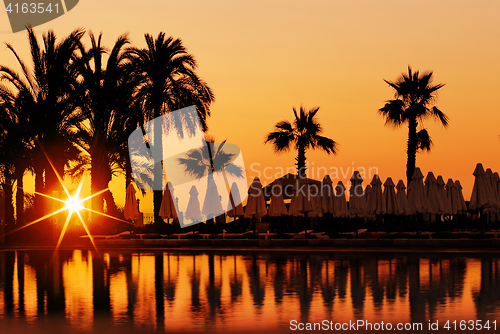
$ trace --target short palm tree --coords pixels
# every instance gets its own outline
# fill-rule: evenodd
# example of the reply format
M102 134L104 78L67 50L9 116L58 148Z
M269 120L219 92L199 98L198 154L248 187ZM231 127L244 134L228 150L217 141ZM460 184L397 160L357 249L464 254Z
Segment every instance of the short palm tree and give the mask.
M178 159L179 164L183 166L186 173L198 179L202 178L203 176L208 175L207 181L213 178L213 173L222 173L226 186L230 188L226 173L234 177L242 178L244 175L242 166L239 166L233 162L236 154L231 144L227 144L225 139L222 143L216 143L214 138L207 136L205 138L206 148L202 147L197 149L193 149L187 152L184 157ZM232 193L229 193L229 199L232 207L236 207Z
M448 116L438 109L434 104L437 97L437 91L445 85L443 84L432 85L433 72L427 72L420 75L419 71L413 72L410 66L408 69L408 74L402 73L401 77L394 81L383 80L395 90L395 99L387 101L384 107L377 111L386 118L386 124L395 127L399 127L407 123L408 127L407 154L407 163L406 172L408 185L411 180L416 164L416 153L420 150L425 150L429 151L432 145L432 141L427 131L423 126L423 121L427 118L432 117L440 123L446 128L449 122ZM419 122L422 127L418 130Z
M208 85L195 74L197 64L193 56L188 53L181 40L170 37L166 37L164 32L160 32L155 40L149 33L145 35L147 48L129 48L128 52L134 71L132 75L138 79L137 90L135 94L136 99L141 107L144 115L145 121L149 121L167 113L192 105L196 107L203 131L207 130L206 120L210 115L209 108L215 97ZM153 198L155 221L161 222L159 215L162 197L162 190L155 190ZM161 164L155 164L154 171L154 181L157 185L163 181L163 169ZM153 143L159 147L158 151L162 151L162 141L163 131L154 129ZM184 124L190 120L179 120Z
M178 159L180 165L184 167L186 173L198 179L210 173L215 173L223 171L235 177L243 177L243 168L233 163L235 153L231 152L231 149L225 149L226 143L225 139L222 143L215 143L213 138L206 138L206 150L204 147L186 152L185 157Z
M274 131L268 134L265 143L271 142L274 146L275 152L288 152L293 144L298 153L296 159L297 172L299 176L304 176L306 169L306 159L305 155L307 148L320 149L329 154L337 154L337 143L331 139L320 135L323 129L317 120L316 115L319 110L319 107L314 108L307 111L301 106L299 112L293 107L295 118L292 124L288 121L281 121L276 124Z

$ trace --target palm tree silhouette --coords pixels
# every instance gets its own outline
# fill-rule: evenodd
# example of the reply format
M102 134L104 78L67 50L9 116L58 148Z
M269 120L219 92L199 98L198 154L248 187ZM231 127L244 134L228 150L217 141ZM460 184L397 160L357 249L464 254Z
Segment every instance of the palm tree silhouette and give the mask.
M194 177L199 179L208 174L208 178L213 178L213 173L221 172L223 176L226 186L229 186L229 182L227 178L226 172L232 176L240 178L243 177L243 167L236 165L233 161L237 154L236 152L232 152L236 146L232 145L228 148L225 140L221 143L216 144L214 138L209 136L205 136L206 150L204 147L188 151L185 155L185 157L178 158L179 164L183 165L186 173ZM229 193L229 199L233 208L237 205L234 200L232 193Z
M77 126L83 140L80 146L90 157L91 187L91 192L94 193L107 188L112 176L123 172L129 158L127 150L127 135L136 128L143 119L141 114L134 113L133 104L133 92L135 85L134 78L129 75L131 68L125 49L129 41L125 34L118 38L109 54L105 67L103 69L103 54L108 52L101 44L102 34L96 39L93 34L89 33L92 47L87 51L81 44L80 49L81 56L77 62L80 75L77 89L78 103L80 107L82 120ZM100 196L92 197L92 204L93 210L103 211L104 199L109 212L113 215L117 214L116 204L112 195L109 191ZM82 166L77 166L78 168L75 172L82 173ZM90 165L87 160L85 166Z
M7 221L11 226L14 221L13 209L11 211L13 190L17 187L16 196L16 224L24 224L24 194L23 177L27 170L33 172L33 135L25 125L22 112L26 112L24 102L24 92L15 93L6 86L0 84L0 171L3 176L0 182L7 195L6 203L8 203L7 217Z
M22 76L6 66L0 66L0 78L5 81L4 87L20 100L17 102L19 120L31 133L30 138L26 138L34 148L33 169L35 173L35 191L49 193L52 189L59 189L56 175L49 161L61 176L64 172L64 166L71 160L77 158L79 151L74 144L77 140L74 131L75 119L79 118L75 111L76 105L71 96L77 81L78 73L74 64L76 56L76 50L84 33L84 30L75 30L61 42L57 43L55 34L51 31L43 35L43 50L41 47L32 28L27 29L33 68L29 69L11 45L7 43L7 48L13 53L22 69ZM36 210L41 212L40 201L35 200ZM42 176L45 172L45 184Z
M314 149L318 148L330 154L337 154L337 143L331 139L320 135L323 129L315 117L320 108L318 107L305 111L301 105L299 113L293 108L295 118L293 124L286 120L278 122L275 126L275 131L268 134L265 143L271 142L274 146L274 150L278 153L283 152L288 152L292 144L298 152L295 160L299 177L305 175L306 167L306 159L305 154L307 149L311 148Z
M227 145L225 140L221 143L216 144L214 138L207 136L205 139L206 143L206 147L191 150L186 153L184 157L178 159L179 163L184 166L185 172L198 179L208 174L224 171L235 177L243 177L243 168L233 163L234 158L236 154L224 148Z
M27 137L26 129L19 123L20 99L8 90L4 86L0 86L0 170L1 176L0 180L1 188L5 193L5 217L2 217L10 228L14 223L13 192L17 181L17 186L22 187L22 177L28 165L29 147L29 133ZM23 207L23 201L16 201L17 221L18 223L22 221ZM18 189L16 199L24 195L22 189Z
M212 91L197 75L195 71L197 64L193 56L188 53L181 40L170 37L165 38L165 32L160 32L155 40L149 33L145 35L147 48L128 48L128 54L134 69L133 74L138 80L137 90L135 95L143 111L145 121L151 120L169 112L192 105L196 107L203 131L207 130L206 120L210 115L209 107L214 98ZM155 222L162 222L159 213L162 197L162 190L155 190L153 198ZM161 152L163 129L154 129L154 143L161 148L157 150ZM163 180L163 169L161 164L154 164L154 181Z
M421 129L417 132L417 126L427 118L432 117L442 124L445 129L448 125L449 119L447 115L433 105L437 97L437 91L445 85L443 84L432 85L433 72L427 72L420 75L419 71L413 72L410 66L408 66L408 74L402 73L401 77L394 81L383 80L391 87L395 89L395 99L387 101L384 107L377 111L386 118L385 124L395 127L399 127L408 122L407 159L407 163L406 172L408 185L412 178L416 163L416 154L418 150L430 150L432 145L432 141L427 131L422 124Z

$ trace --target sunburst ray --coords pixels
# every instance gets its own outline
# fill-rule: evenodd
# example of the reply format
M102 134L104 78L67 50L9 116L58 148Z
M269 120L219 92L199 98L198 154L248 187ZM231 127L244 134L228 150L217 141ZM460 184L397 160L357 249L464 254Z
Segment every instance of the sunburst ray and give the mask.
M4 234L7 235L8 235L21 230L32 225L59 213L65 210L66 210L66 208L62 208L60 209L55 211L51 213L45 215L25 225L13 230L6 233Z
M116 217L109 215L105 213L94 210L88 208L84 208L84 210L90 211L90 212L98 214L108 218L111 218L119 221L122 222L126 223L130 225L134 225L134 224Z

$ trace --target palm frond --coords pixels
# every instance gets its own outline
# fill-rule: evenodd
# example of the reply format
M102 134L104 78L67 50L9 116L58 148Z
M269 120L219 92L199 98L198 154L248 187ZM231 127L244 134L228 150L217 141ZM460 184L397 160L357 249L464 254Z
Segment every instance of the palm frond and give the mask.
M449 117L440 110L435 106L433 106L433 108L431 110L432 115L437 119L438 119L444 128L448 128L447 127L449 123Z
M329 154L337 154L337 143L333 140L329 138L322 136L317 136L317 147Z
M418 132L417 133L417 145L418 149L420 149L424 151L430 151L433 144L432 140L428 133L427 129L423 129Z
M383 107L379 109L378 113L385 117L385 125L397 127L401 126L406 120L405 113L405 106L403 101L399 99L394 99L396 100L391 100L386 102L386 103Z
M305 150L310 148L314 149L319 148L329 154L337 154L337 143L331 139L321 135L323 128L317 118L319 107L306 110L302 105L299 110L292 108L294 115L293 123L286 121L281 121L276 124L273 132L269 133L266 137L265 143L272 143L275 153L288 152L292 145L298 151L302 158L296 157L298 172L306 167L301 165L305 163Z
M268 134L265 143L269 142L273 144L274 149L276 153L281 152L286 152L290 150L291 145L295 140L294 134L287 131L278 131L276 132L272 132Z

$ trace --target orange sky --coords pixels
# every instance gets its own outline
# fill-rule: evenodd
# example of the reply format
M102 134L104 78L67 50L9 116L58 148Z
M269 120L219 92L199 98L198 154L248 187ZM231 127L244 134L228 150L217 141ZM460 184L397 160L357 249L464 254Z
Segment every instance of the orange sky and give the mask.
M435 144L430 154L418 154L417 163L425 174L430 170L447 178L459 179L464 187L465 198L469 199L473 182L472 173L477 162L500 172L500 93L500 43L500 2L496 0L437 0L277 1L224 1L202 0L179 1L85 0L64 16L34 29L39 33L52 29L62 38L77 26L104 33L104 43L110 47L119 35L127 31L135 45L144 46L144 32L156 35L160 30L180 39L199 62L198 74L214 89L216 97L209 122L210 134L240 146L250 179L259 174L250 165L257 162L263 167L293 167L296 152L276 156L271 146L263 144L264 138L278 120L291 119L293 106L320 107L319 118L324 127L324 134L340 143L337 157L318 152L307 152L308 161L316 167L336 167L351 175L353 167L377 167L382 180L391 175L395 181L405 176L407 128L396 130L384 127L384 119L376 113L394 93L382 80L395 80L410 64L416 71L434 70L435 82L447 84L440 91L437 106L450 117L450 129L444 130L432 121L426 123ZM28 59L28 43L24 32L12 34L5 11L0 17L0 40L13 44L24 59ZM13 67L16 60L3 47L0 51L0 62ZM120 205L124 202L121 182L115 182L115 194ZM141 205L141 211L151 212L151 204ZM263 185L272 180L261 177Z

